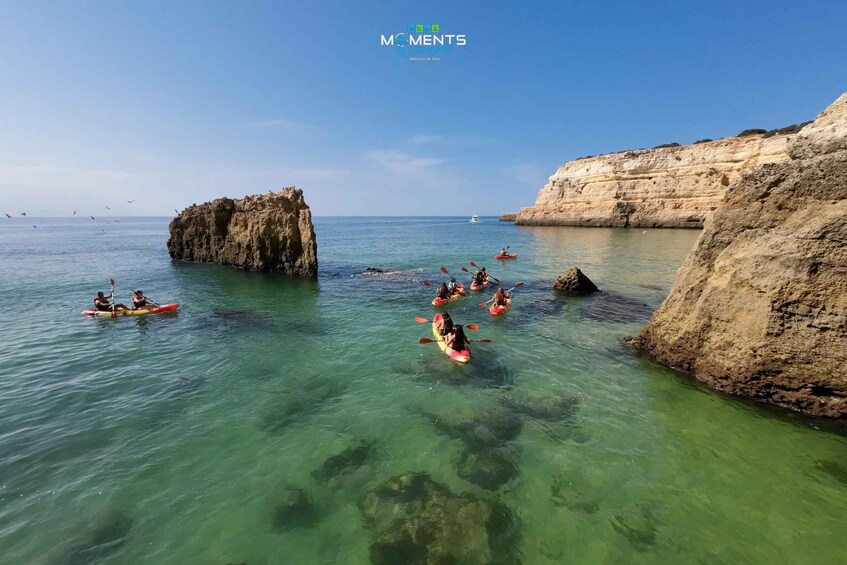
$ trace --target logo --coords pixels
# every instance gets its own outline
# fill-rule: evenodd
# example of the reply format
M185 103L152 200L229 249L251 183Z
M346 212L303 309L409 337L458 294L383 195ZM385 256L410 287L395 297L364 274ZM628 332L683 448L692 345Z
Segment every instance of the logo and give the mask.
M454 48L467 46L467 38L465 34L443 34L440 24L414 24L408 26L406 31L393 34L380 36L380 45L394 48L396 53L410 60L421 61L438 61L443 54L452 52Z

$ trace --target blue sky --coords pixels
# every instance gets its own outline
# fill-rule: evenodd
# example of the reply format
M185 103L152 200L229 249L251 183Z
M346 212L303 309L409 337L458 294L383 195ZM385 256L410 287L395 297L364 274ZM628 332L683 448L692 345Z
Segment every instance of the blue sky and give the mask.
M33 215L99 214L107 204L115 215L169 215L173 209L225 195L236 197L291 185L302 187L315 215L497 214L533 203L538 190L562 162L582 155L731 135L750 127L773 128L811 119L847 88L847 4L840 2L454 2L417 2L0 2L0 211ZM397 33L416 23L438 23L442 33L464 33L468 43L433 62L411 62L380 43L380 35Z

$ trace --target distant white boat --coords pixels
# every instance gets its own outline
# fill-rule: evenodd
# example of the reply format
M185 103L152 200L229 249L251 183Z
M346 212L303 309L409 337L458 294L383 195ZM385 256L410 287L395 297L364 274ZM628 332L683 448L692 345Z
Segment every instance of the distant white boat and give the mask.
M477 215L473 215L470 221L475 223L479 221L479 217Z

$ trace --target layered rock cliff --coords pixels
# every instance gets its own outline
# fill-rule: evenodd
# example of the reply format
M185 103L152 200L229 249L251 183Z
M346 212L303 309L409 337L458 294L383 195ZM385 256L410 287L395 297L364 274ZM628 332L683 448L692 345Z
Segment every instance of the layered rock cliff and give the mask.
M637 344L662 363L693 373L695 377L717 389L819 416L847 419L847 92L798 134L787 147L788 161L750 170L728 189L724 205L709 219L697 244L680 269L671 292L637 340Z
M787 160L786 146L793 135L756 133L687 145L635 150L584 158L564 163L540 191L534 206L520 209L515 222L522 225L617 226L684 228L701 228L706 215L717 209L728 187L745 171L763 164Z
M201 205L194 205L183 210L170 224L170 237L167 245L171 257L175 259L217 263L236 266L249 270L278 272L294 276L317 277L317 245L309 208L304 200L302 190L291 187L275 193L251 196L240 199L221 198Z

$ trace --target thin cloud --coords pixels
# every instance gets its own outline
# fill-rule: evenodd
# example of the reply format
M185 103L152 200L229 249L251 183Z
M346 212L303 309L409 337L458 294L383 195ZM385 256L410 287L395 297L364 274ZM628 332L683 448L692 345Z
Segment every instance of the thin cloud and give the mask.
M445 141L446 137L442 135L432 134L416 134L409 139L411 143L420 145L423 144L436 143Z
M285 131L313 131L318 129L314 126L293 120L283 119L272 119L268 120L257 120L248 122L248 126L255 129L269 129Z
M395 173L402 174L418 174L430 168L449 162L449 159L418 156L394 150L371 150L364 154L365 158L376 163L389 170Z

